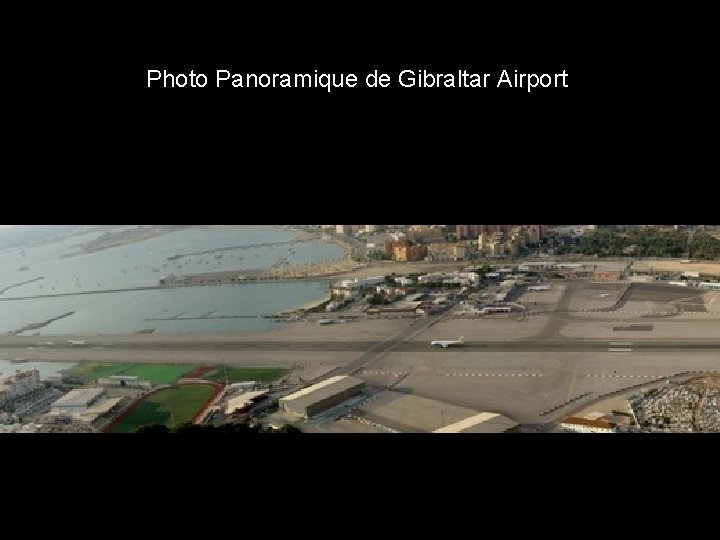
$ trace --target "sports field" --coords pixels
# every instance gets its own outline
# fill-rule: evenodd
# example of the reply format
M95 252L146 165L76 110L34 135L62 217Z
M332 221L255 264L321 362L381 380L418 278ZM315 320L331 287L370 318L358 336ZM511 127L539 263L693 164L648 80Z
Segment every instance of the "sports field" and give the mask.
M231 382L250 381L273 382L288 374L289 370L284 368L229 368L220 367L205 376L206 379L219 382L225 382L227 378Z
M169 384L175 381L182 376L196 368L192 365L154 364L136 364L114 363L110 364L96 363L81 363L80 365L67 371L66 373L81 378L85 383L97 380L97 379L116 375L137 376L142 380L148 380L154 384Z
M189 384L170 388L166 388L152 394L139 404L122 420L112 429L112 433L130 433L145 425L163 424L171 428L190 421L203 405L213 394L215 388L208 384Z

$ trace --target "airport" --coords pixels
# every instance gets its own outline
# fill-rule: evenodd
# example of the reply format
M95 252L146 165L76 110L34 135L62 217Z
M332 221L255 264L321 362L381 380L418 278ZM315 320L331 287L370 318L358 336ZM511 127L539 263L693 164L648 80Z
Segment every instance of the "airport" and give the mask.
M208 332L209 325L183 331L161 329L165 321L225 321L248 316L191 304L194 311L158 307L125 333L116 327L65 326L66 331L46 331L76 317L82 306L58 308L45 320L11 318L9 330L0 336L0 398L10 404L0 411L14 431L19 419L40 429L64 429L66 419L76 429L132 431L161 417L166 426L179 422L214 423L248 418L280 430L290 426L305 432L363 432L483 433L556 430L590 432L666 429L662 410L672 409L677 429L714 429L715 386L720 387L720 267L718 263L626 258L507 258L504 250L516 251L525 236L541 238L544 227L530 226L457 226L457 236L478 234L477 252L486 256L482 261L420 262L420 258L468 257L456 244L408 245L399 237L373 239L373 248L397 259L338 274L326 284L326 295L311 302L295 303L271 315L283 324L237 330L232 326ZM159 286L141 285L142 290L195 291L203 298L250 288L248 274L220 270L185 274L176 280L159 274ZM4 301L21 304L38 281L19 274L17 283L6 282ZM91 390L92 400L78 402L79 410L47 410L51 401L74 390ZM113 292L107 298L117 298L125 289L76 291L67 287L44 297L84 298ZM220 247L220 253L205 249L183 254L171 249L162 255L169 263L214 253L213 261L237 248ZM705 410L688 410L688 405L707 394ZM435 231L416 227L407 231L412 240ZM295 248L282 240L280 261ZM9 254L12 259L25 258L22 252Z
M498 89L502 84L506 84L510 87L521 88L526 84L522 81L527 77L527 89L529 93L532 88L539 86L546 88L552 86L557 88L561 86L558 83L558 78L562 78L562 87L567 88L567 74L565 70L561 73L555 73L554 75L546 74L530 74L520 73L519 75L516 69L514 73L514 84L507 70L503 70L497 85ZM544 78L547 78L547 83L543 83ZM534 83L530 81L534 79Z
M527 426L557 421L605 395L691 373L710 373L720 370L720 298L717 291L703 290L691 296L686 289L663 284L574 282L551 281L550 288L523 292L518 299L533 314L499 313L459 318L453 310L426 316L375 318L320 325L312 319L300 320L273 332L222 333L162 335L158 334L59 336L50 343L31 336L0 336L0 357L33 360L74 361L90 357L99 362L196 363L242 366L280 366L292 370L292 380L323 381L330 377L351 376L363 380L366 394L387 398L360 403L347 413L361 420L320 416L324 430L350 430L363 419L392 430L429 430L426 419L413 424L404 414L422 415L422 407L444 412L459 407L456 422L482 413L497 414ZM437 418L433 430L442 429L452 418ZM410 394L419 398L411 402L399 397Z

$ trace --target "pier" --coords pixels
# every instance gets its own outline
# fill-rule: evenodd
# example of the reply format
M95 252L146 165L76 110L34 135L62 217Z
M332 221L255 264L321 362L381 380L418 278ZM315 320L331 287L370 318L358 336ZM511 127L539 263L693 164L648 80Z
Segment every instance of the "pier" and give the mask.
M10 332L10 335L18 335L24 332L32 330L36 330L47 326L56 321L73 315L76 311L71 311L61 315L36 323L32 323L24 326L18 330Z
M158 285L140 286L112 289L104 289L61 293L41 294L13 297L0 297L0 302L16 301L43 298L52 298L114 293L168 289L180 287L187 287L221 285L251 283L268 283L308 281L324 281L323 276L299 278L274 278L266 275L266 270L240 270L238 271L229 271L211 272L178 276L170 276L161 279Z
M45 279L43 276L28 280L8 286L2 289L0 289L0 296L9 290L18 287Z
M311 241L307 239L296 239L292 240L279 242L269 242L225 247L174 255L167 258L168 261L175 261L184 258L214 254L230 251L243 250L266 247L290 246Z

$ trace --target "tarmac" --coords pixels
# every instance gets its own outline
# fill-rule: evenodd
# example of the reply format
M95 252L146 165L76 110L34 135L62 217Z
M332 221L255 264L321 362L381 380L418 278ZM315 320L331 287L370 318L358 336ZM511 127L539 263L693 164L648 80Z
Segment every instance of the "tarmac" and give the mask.
M293 376L312 378L303 373L351 373L382 385L396 384L394 390L468 409L501 413L521 423L549 422L584 408L604 394L632 387L688 370L720 370L720 318L715 310L669 315L677 302L685 301L689 291L662 289L654 285L636 284L623 305L613 311L583 312L595 305L615 306L628 286L580 282L553 284L552 290L522 295L520 303L540 312L519 322L517 314L490 316L475 320L456 320L442 315L416 319L366 320L323 326L307 322L290 323L283 328L267 332L192 334L49 336L0 336L0 358L36 360L119 362L218 363L252 366L285 366L294 368ZM455 339L464 335L464 347L441 349L428 345L434 339ZM711 307L720 305L720 293L705 293L692 301ZM86 345L72 346L67 339L85 339ZM634 325L646 327L641 331L621 331ZM639 311L627 310L633 302L640 304Z

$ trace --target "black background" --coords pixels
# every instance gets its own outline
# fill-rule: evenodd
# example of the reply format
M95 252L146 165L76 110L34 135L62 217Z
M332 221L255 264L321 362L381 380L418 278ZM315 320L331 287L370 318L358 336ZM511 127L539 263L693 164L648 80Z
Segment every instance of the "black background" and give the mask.
M48 154L26 161L33 174L39 164L50 166L45 195L84 216L86 222L221 222L225 223L408 222L467 222L620 223L711 222L713 183L702 167L713 146L694 123L708 124L701 100L709 73L704 60L709 35L675 11L628 9L616 11L574 6L441 7L405 6L258 6L198 8L172 4L130 12L106 11L78 30L56 24L58 38L43 50L37 104L44 109L39 124L28 127L25 143L48 142ZM358 87L328 93L319 89L215 89L213 82L216 68L241 73L354 73L361 77L375 69L394 76L390 89ZM460 69L497 76L504 69L530 73L568 72L568 88L520 89L400 88L394 77L403 69L450 73ZM207 88L147 88L147 69L206 73L210 80ZM46 222L67 221L65 211L51 207ZM87 189L69 190L58 178L67 176ZM679 192L691 204L677 204ZM29 222L22 211L16 222Z
M528 8L514 2L505 9L411 4L403 7L365 4L334 6L199 7L175 3L132 11L113 8L73 14L73 25L58 17L30 65L37 77L24 126L14 137L32 155L22 163L22 181L5 185L6 219L18 223L387 223L530 222L553 223L619 223L712 222L717 213L712 180L700 163L713 150L693 121L712 127L699 100L707 69L695 69L707 47L698 41L700 12L689 22L674 11L565 6ZM499 437L262 437L258 440L53 435L7 439L7 456L27 458L43 480L62 478L63 490L97 479L97 470L125 476L135 498L141 498L147 486L166 486L169 495L186 493L190 485L213 491L228 509L239 507L219 495L230 482L245 481L239 504L271 508L284 490L319 489L321 498L297 497L306 513L317 499L366 517L391 512L398 524L398 508L377 506L368 514L372 500L410 491L423 519L448 523L459 507L484 520L473 503L493 501L493 513L512 504L548 506L548 515L530 525L541 525L554 513L578 508L607 510L607 499L598 495L596 486L629 487L631 494L619 504L623 511L637 508L660 481L656 471L676 470L692 454L695 463L713 459L697 438L618 436L612 438L527 435ZM568 72L568 89L451 89L357 88L329 93L319 90L173 89L147 88L147 69L213 74L216 68L242 73L351 72L361 76L374 69L394 75L403 69L499 74L502 69L534 73ZM41 465L49 452L66 463L62 472L50 472ZM6 202L42 193L43 209ZM464 503L443 512L440 499ZM251 485L264 499L247 499ZM503 523L516 528L523 520L504 518ZM602 507L578 503L604 500Z
M660 8L603 9L573 5L478 7L405 5L321 6L252 5L202 8L175 3L131 9L57 10L47 27L16 42L33 57L17 69L18 88L31 98L24 107L9 106L24 119L10 134L23 155L22 177L32 182L4 185L6 198L30 193L39 182L48 205L41 214L10 204L8 219L18 223L99 222L310 223L323 222L481 222L602 223L713 223L717 189L706 169L713 154L711 108L702 98L712 97L711 38L702 13ZM375 69L395 75L404 69L449 73L461 69L497 76L503 69L532 73L567 72L569 88L525 90L507 88L459 89L373 88L358 87L330 93L303 89L237 89L147 88L147 69L213 74L217 68L241 73L352 72L360 76Z
M658 126L665 121L657 109L658 89L651 84L658 63L673 66L655 27L646 18L598 13L577 13L561 8L532 11L521 9L473 11L457 8L446 13L417 7L401 12L359 10L347 13L322 10L260 14L253 12L217 12L211 17L183 17L181 24L167 13L146 22L145 31L128 37L120 98L118 133L124 152L123 172L131 183L139 180L152 208L168 198L192 206L207 206L236 215L248 197L262 202L263 217L273 222L306 222L327 217L366 220L368 211L378 213L379 223L407 215L413 223L421 216L452 223L480 214L517 221L515 213L546 222L568 222L597 210L596 222L613 222L609 215L624 207L632 214L640 207L657 172L670 173ZM362 85L329 93L319 89L214 89L215 69L241 73L354 73L361 77L375 69L392 75L392 87L371 89ZM459 69L498 76L503 69L532 73L568 72L569 87L527 90L513 88L451 89L400 88L395 77L403 69L450 73ZM211 79L206 89L147 87L147 69L165 69L173 73L204 72ZM662 208L668 194L659 191L653 195ZM187 189L165 188L188 181ZM598 196L614 203L596 205ZM142 206L144 198L128 197Z

